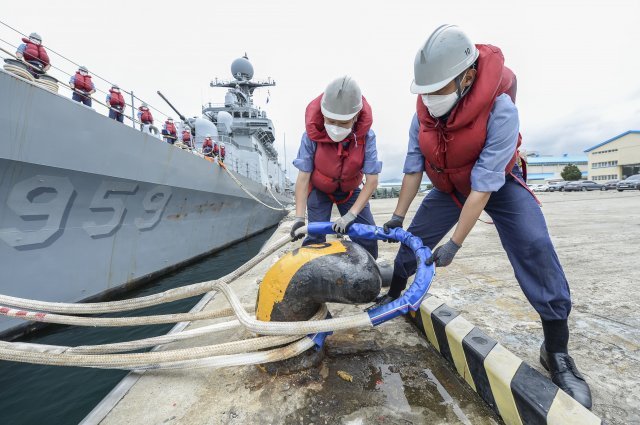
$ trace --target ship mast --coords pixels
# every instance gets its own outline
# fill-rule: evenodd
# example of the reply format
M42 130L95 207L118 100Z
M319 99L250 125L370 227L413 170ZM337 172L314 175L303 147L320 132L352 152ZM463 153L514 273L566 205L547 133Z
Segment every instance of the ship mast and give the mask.
M253 93L256 88L275 86L277 83L269 78L265 81L252 81L254 73L253 67L249 61L246 52L243 57L236 59L231 66L231 72L234 80L220 80L217 78L209 84L212 87L225 88L229 89L228 93L235 97L234 102L234 106L247 107L253 106ZM224 103L227 103L226 98Z

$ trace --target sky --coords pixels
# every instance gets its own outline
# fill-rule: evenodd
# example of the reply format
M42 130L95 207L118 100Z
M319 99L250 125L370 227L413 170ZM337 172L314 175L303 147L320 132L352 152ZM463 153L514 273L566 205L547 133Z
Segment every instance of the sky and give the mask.
M304 113L307 103L321 93L330 81L344 74L354 77L372 106L379 158L384 162L381 181L401 179L410 121L415 110L416 97L409 92L416 52L435 28L444 23L458 24L476 43L488 43L502 48L506 64L518 77L517 103L524 149L548 155L574 154L625 131L640 128L640 80L636 76L640 67L639 28L640 4L637 0L527 1L344 1L324 0L320 2L251 0L239 2L156 1L152 3L113 0L106 2L32 0L28 7L19 2L5 2L0 12L0 20L27 34L36 30L42 37L45 45L142 98L166 114L172 111L155 93L160 89L185 116L196 116L204 102L223 103L225 91L208 87L214 77L230 79L230 62L246 53L254 66L256 78L273 78L277 85L269 89L270 101L266 105L267 89L262 89L255 97L256 104L267 111L276 128L276 147L284 166L285 136L287 169L293 179L296 173L291 163L296 154L304 128ZM0 39L19 45L20 36L0 24ZM70 73L78 67L52 54L53 64ZM107 83L96 79L98 87L108 89ZM0 47L14 50L1 41Z

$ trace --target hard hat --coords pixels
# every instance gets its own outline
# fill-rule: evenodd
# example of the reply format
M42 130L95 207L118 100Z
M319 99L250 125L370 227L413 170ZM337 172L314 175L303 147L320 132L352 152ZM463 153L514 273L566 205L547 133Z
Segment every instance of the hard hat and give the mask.
M79 68L79 72L80 71L88 73L89 72L87 68L88 67L82 66L80 66Z
M343 121L349 120L355 116L362 108L362 96L361 91L356 81L347 76L343 76L334 80L328 85L323 94L321 102L321 110L323 115L328 118Z
M209 138L212 136L209 134L208 133L206 137Z
M451 81L465 70L474 64L479 55L479 51L466 34L457 25L442 25L435 30L416 54L414 65L414 80L411 85L410 91L415 94L432 93L444 87Z
M173 121L173 118L172 117L168 117L167 120L169 121Z
M114 89L120 89L118 85L117 84L113 84L112 87Z
M40 42L42 42L42 39L40 35L34 32L32 32L29 36L30 39L34 39Z

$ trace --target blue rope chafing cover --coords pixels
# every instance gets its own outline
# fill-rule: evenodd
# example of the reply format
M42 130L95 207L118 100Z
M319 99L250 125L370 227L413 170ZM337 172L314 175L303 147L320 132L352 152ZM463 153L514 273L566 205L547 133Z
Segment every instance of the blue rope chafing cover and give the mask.
M424 263L431 255L431 250L423 245L421 239L401 228L390 229L387 234L382 227L355 223L349 227L347 234L353 238L358 238L382 240L393 239L411 248L417 259L417 270L413 282L401 297L388 304L383 305L368 312L371 321L374 326L411 311L417 311L428 290L435 275L435 268L434 264L428 266ZM307 229L308 234L331 234L336 233L331 229L333 222L315 222L308 224Z

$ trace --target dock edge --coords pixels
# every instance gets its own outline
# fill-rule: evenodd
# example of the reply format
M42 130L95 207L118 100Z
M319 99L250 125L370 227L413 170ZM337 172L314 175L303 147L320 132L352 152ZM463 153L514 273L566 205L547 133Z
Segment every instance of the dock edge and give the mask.
M602 425L602 420L565 393L548 378L523 361L461 316L436 296L427 294L418 311L410 313L409 317L428 341L455 369L460 376L504 421L508 425Z

